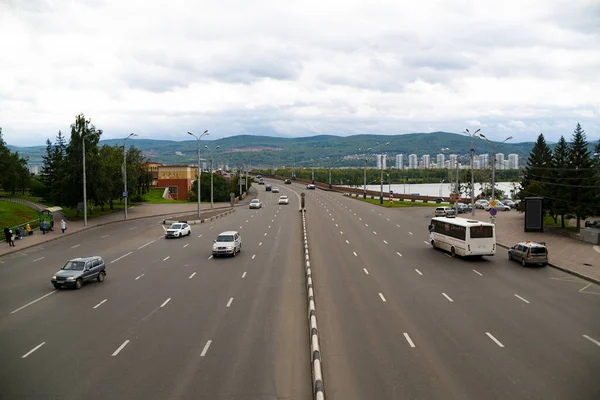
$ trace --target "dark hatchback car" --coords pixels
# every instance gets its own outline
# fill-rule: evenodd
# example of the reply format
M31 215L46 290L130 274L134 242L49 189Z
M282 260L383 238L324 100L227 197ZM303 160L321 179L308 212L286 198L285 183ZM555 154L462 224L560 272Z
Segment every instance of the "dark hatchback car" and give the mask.
M291 182L292 184L291 179L285 179L284 184L291 184Z
M64 286L71 287L78 289L82 287L84 282L95 279L100 282L104 281L106 274L105 262L100 256L93 256L89 257L81 258L76 258L69 261L50 279L52 283L57 290Z
M272 186L269 184L267 184L265 188L266 191L272 191Z

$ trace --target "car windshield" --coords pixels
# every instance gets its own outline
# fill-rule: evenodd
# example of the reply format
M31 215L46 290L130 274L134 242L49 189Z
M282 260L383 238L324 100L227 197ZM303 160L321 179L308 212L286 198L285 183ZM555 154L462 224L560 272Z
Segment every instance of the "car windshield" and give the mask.
M281 196L280 199L287 199L287 196Z
M65 266L61 269L66 270L83 270L85 265L85 263L80 261L70 261L65 264Z
M170 229L181 229L183 225L184 224L177 223L170 225Z
M252 203L257 203L261 202L257 199L255 199L250 202Z
M231 235L221 235L217 237L216 241L219 242L232 242L234 241L234 237Z

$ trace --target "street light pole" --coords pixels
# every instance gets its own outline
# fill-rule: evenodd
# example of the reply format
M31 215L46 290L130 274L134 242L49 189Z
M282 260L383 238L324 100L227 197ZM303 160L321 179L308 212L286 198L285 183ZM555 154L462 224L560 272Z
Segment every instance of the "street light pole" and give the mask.
M380 155L380 205L383 205L383 167L384 155L383 151ZM389 141L383 145L385 146L389 145ZM379 144L377 141L376 143L377 147Z
M505 140L495 145L489 140L488 140L484 134L480 133L479 134L478 138L479 137L486 141L492 148L492 200L495 200L495 167L496 159L495 154L496 148L504 143L509 140L513 138L512 136L507 137Z
M133 133L132 132L129 136L124 139L123 152L123 162L124 190L123 194L124 200L124 219L127 219L128 196L129 198L127 187L127 174L126 165L127 167L126 160L126 140L134 136L138 136L137 134Z
M86 181L86 162L85 141L85 134L86 133L82 132L81 139L82 139L83 163L83 192L84 214L84 226L87 226L87 202Z
M213 161L214 160L213 156L213 152L219 148L221 146L216 146L212 151L207 145L203 146L208 150L209 150L211 157L211 184L210 188L211 204L211 208L213 208L213 176L214 172Z
M471 180L471 189L470 193L471 201L472 216L475 216L474 197L474 140L474 136L476 136L481 129L477 129L474 133L470 133L469 129L465 129L465 133L470 137L470 158Z
M457 157L456 162L456 187L455 191L457 195L457 197L455 201L455 215L459 216L458 215L458 207L460 195L459 186L459 162Z
M198 136L188 131L187 133L192 136L194 136L197 140L197 149L198 167L197 182L198 180L197 191L197 211L198 217L200 220L201 214L201 180L200 147L200 142L201 138L210 134L208 130L205 130L202 134Z

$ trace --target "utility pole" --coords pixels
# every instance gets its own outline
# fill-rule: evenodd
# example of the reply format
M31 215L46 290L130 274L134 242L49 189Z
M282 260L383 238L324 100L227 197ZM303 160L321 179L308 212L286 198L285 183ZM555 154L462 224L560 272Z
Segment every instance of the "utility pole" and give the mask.
M456 191L455 210L455 215L459 216L458 215L458 207L460 195L459 186L459 163L458 158L455 160L456 164L456 186L455 193Z
M82 132L81 137L82 141L83 161L83 192L84 214L84 226L87 226L87 202L86 181L86 162L85 141L85 132Z
M471 180L471 187L470 194L471 200L472 216L475 216L475 209L474 202L475 204L474 193L474 140L473 140L480 130L478 128L475 132L471 133L469 129L465 129L464 133L466 133L470 138L470 158Z
M383 153L381 154L380 155L380 205L383 205L383 165L384 157Z
M123 195L124 201L124 219L127 219L128 205L128 198L129 196L127 187L127 183L126 154L126 140L133 136L137 136L137 134L133 133L131 133L128 137L124 139L123 154L123 164L124 186L124 191Z

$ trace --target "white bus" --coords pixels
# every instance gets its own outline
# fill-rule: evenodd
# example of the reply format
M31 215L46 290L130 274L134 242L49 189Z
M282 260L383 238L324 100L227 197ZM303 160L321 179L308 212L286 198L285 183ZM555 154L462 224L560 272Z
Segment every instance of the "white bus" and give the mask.
M459 255L464 257L471 256L491 256L495 255L496 246L495 225L493 224L465 218L447 217L433 217L429 226L430 236L430 242L432 246L450 252L453 257Z

